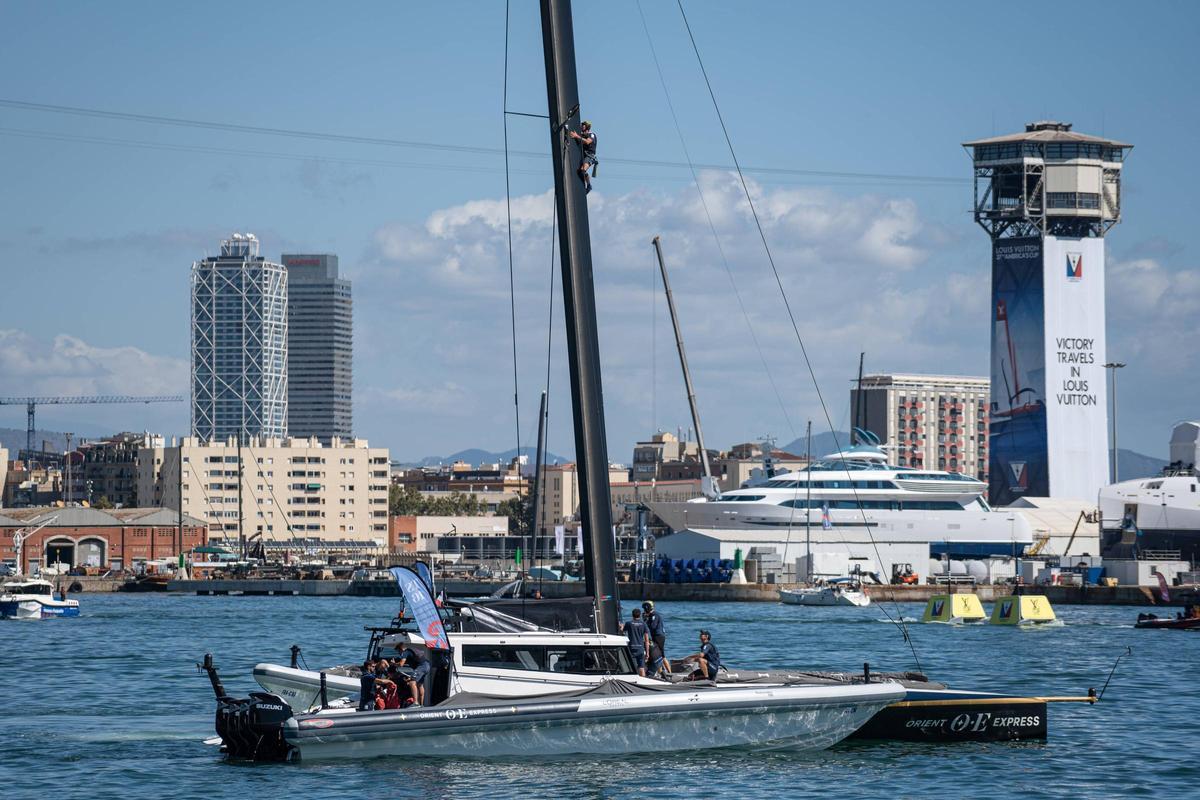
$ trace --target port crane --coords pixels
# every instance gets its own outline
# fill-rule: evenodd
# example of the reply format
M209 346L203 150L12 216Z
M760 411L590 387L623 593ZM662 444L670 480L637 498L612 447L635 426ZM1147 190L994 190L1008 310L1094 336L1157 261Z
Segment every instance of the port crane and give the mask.
M41 405L109 404L182 402L188 399L182 395L154 396L100 395L102 396L53 396L31 397L0 397L0 406L9 405L25 405L27 413L27 439L26 450L34 451L35 422L36 406Z

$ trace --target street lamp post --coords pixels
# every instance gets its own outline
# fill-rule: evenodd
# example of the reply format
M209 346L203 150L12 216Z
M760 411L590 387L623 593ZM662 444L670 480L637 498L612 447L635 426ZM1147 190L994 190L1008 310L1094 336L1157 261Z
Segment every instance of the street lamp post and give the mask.
M1111 434L1111 479L1114 484L1119 481L1118 468L1117 427L1117 409L1116 378L1117 370L1125 367L1126 363L1114 362L1108 362L1102 366L1110 372Z

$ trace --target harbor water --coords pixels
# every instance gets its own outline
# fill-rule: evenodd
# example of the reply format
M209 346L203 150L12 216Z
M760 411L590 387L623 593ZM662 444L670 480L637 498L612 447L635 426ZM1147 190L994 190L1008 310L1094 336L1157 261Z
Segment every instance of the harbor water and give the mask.
M1081 695L1103 684L1117 656L1131 645L1134 654L1121 662L1101 704L1052 704L1048 742L941 746L900 743L847 743L817 754L749 750L656 753L654 740L645 741L645 755L509 761L389 759L309 764L231 764L203 739L212 736L213 697L206 678L194 667L205 652L213 652L232 695L257 690L249 671L259 661L287 662L289 645L298 643L312 668L362 659L366 644L365 625L386 624L398 605L394 598L232 597L84 594L78 619L1 623L0 678L6 708L0 719L0 792L5 798L246 798L507 797L959 797L1017 793L1030 797L1190 796L1200 779L1195 722L1200 716L1200 633L1134 630L1137 607L1066 606L1056 609L1063 624L1034 630L981 626L909 625L922 669L953 687L1041 695ZM811 608L766 603L659 603L668 627L668 656L694 652L698 628L710 629L727 665L860 670L865 660L876 670L915 668L913 657L893 621L897 607ZM920 618L920 605L898 607L907 619Z

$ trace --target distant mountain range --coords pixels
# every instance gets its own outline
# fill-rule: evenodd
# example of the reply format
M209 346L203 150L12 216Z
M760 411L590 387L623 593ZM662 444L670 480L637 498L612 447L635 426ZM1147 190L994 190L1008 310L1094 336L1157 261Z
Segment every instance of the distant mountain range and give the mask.
M10 459L17 459L18 452L26 447L27 439L27 433L25 429L0 428L0 446L8 450ZM63 452L66 448L66 434L55 431L35 430L34 447L41 449L45 440L47 449L53 452ZM79 442L78 437L73 437L73 442Z
M402 466L423 467L462 461L474 465L484 463L508 463L517 452L515 447L499 453L472 447L444 456L429 456L414 462L403 462ZM1158 476L1167 463L1166 459L1150 456L1123 448L1118 451L1118 476L1123 480ZM812 451L815 458L835 452L839 446L848 447L851 434L839 431L835 434L830 432L814 434L812 438ZM19 450L24 448L26 443L26 430L0 427L0 446L8 450L10 459L16 459ZM66 450L66 436L64 432L39 430L35 434L35 447L41 447L44 440L51 451L60 452ZM805 439L801 437L779 448L794 455L803 456L806 450ZM547 463L563 463L573 459L548 452L546 456ZM536 447L521 447L521 453L527 455L531 463L536 458ZM73 437L74 442L79 442L79 437Z
M1166 459L1150 456L1123 448L1118 448L1118 472L1120 480L1127 480L1159 476L1167 463ZM850 445L850 434L846 432L836 432L836 444L834 433L826 432L812 436L812 453L815 458L836 452L839 445L844 448ZM805 454L806 440L802 437L780 448L789 453L801 456Z
M1118 448L1118 477L1122 480L1153 477L1160 475L1167 464L1167 460L1146 455L1122 448Z
M837 452L840 448L844 449L850 445L850 433L842 431L815 433L812 437L812 456L816 458ZM806 452L807 444L804 436L778 448L791 454L803 457Z
M414 462L403 462L401 466L418 467L425 467L443 464L451 464L459 460L476 466L482 463L498 463L505 464L515 457L518 451L514 448L501 452L494 452L476 448L472 448L453 453L445 456L428 456ZM571 460L547 451L545 455L546 462L552 464ZM536 459L536 447L522 447L520 453L527 456L531 463Z

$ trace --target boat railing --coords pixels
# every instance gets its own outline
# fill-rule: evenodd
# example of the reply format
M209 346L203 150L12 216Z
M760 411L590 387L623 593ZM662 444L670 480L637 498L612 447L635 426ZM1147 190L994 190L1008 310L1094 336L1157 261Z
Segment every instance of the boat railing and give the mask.
M974 586L977 581L975 577L970 575L951 575L942 574L930 576L932 581L936 585L967 585Z
M1178 561L1183 560L1182 555L1180 550L1138 550L1137 560L1144 561L1152 560L1161 561Z

